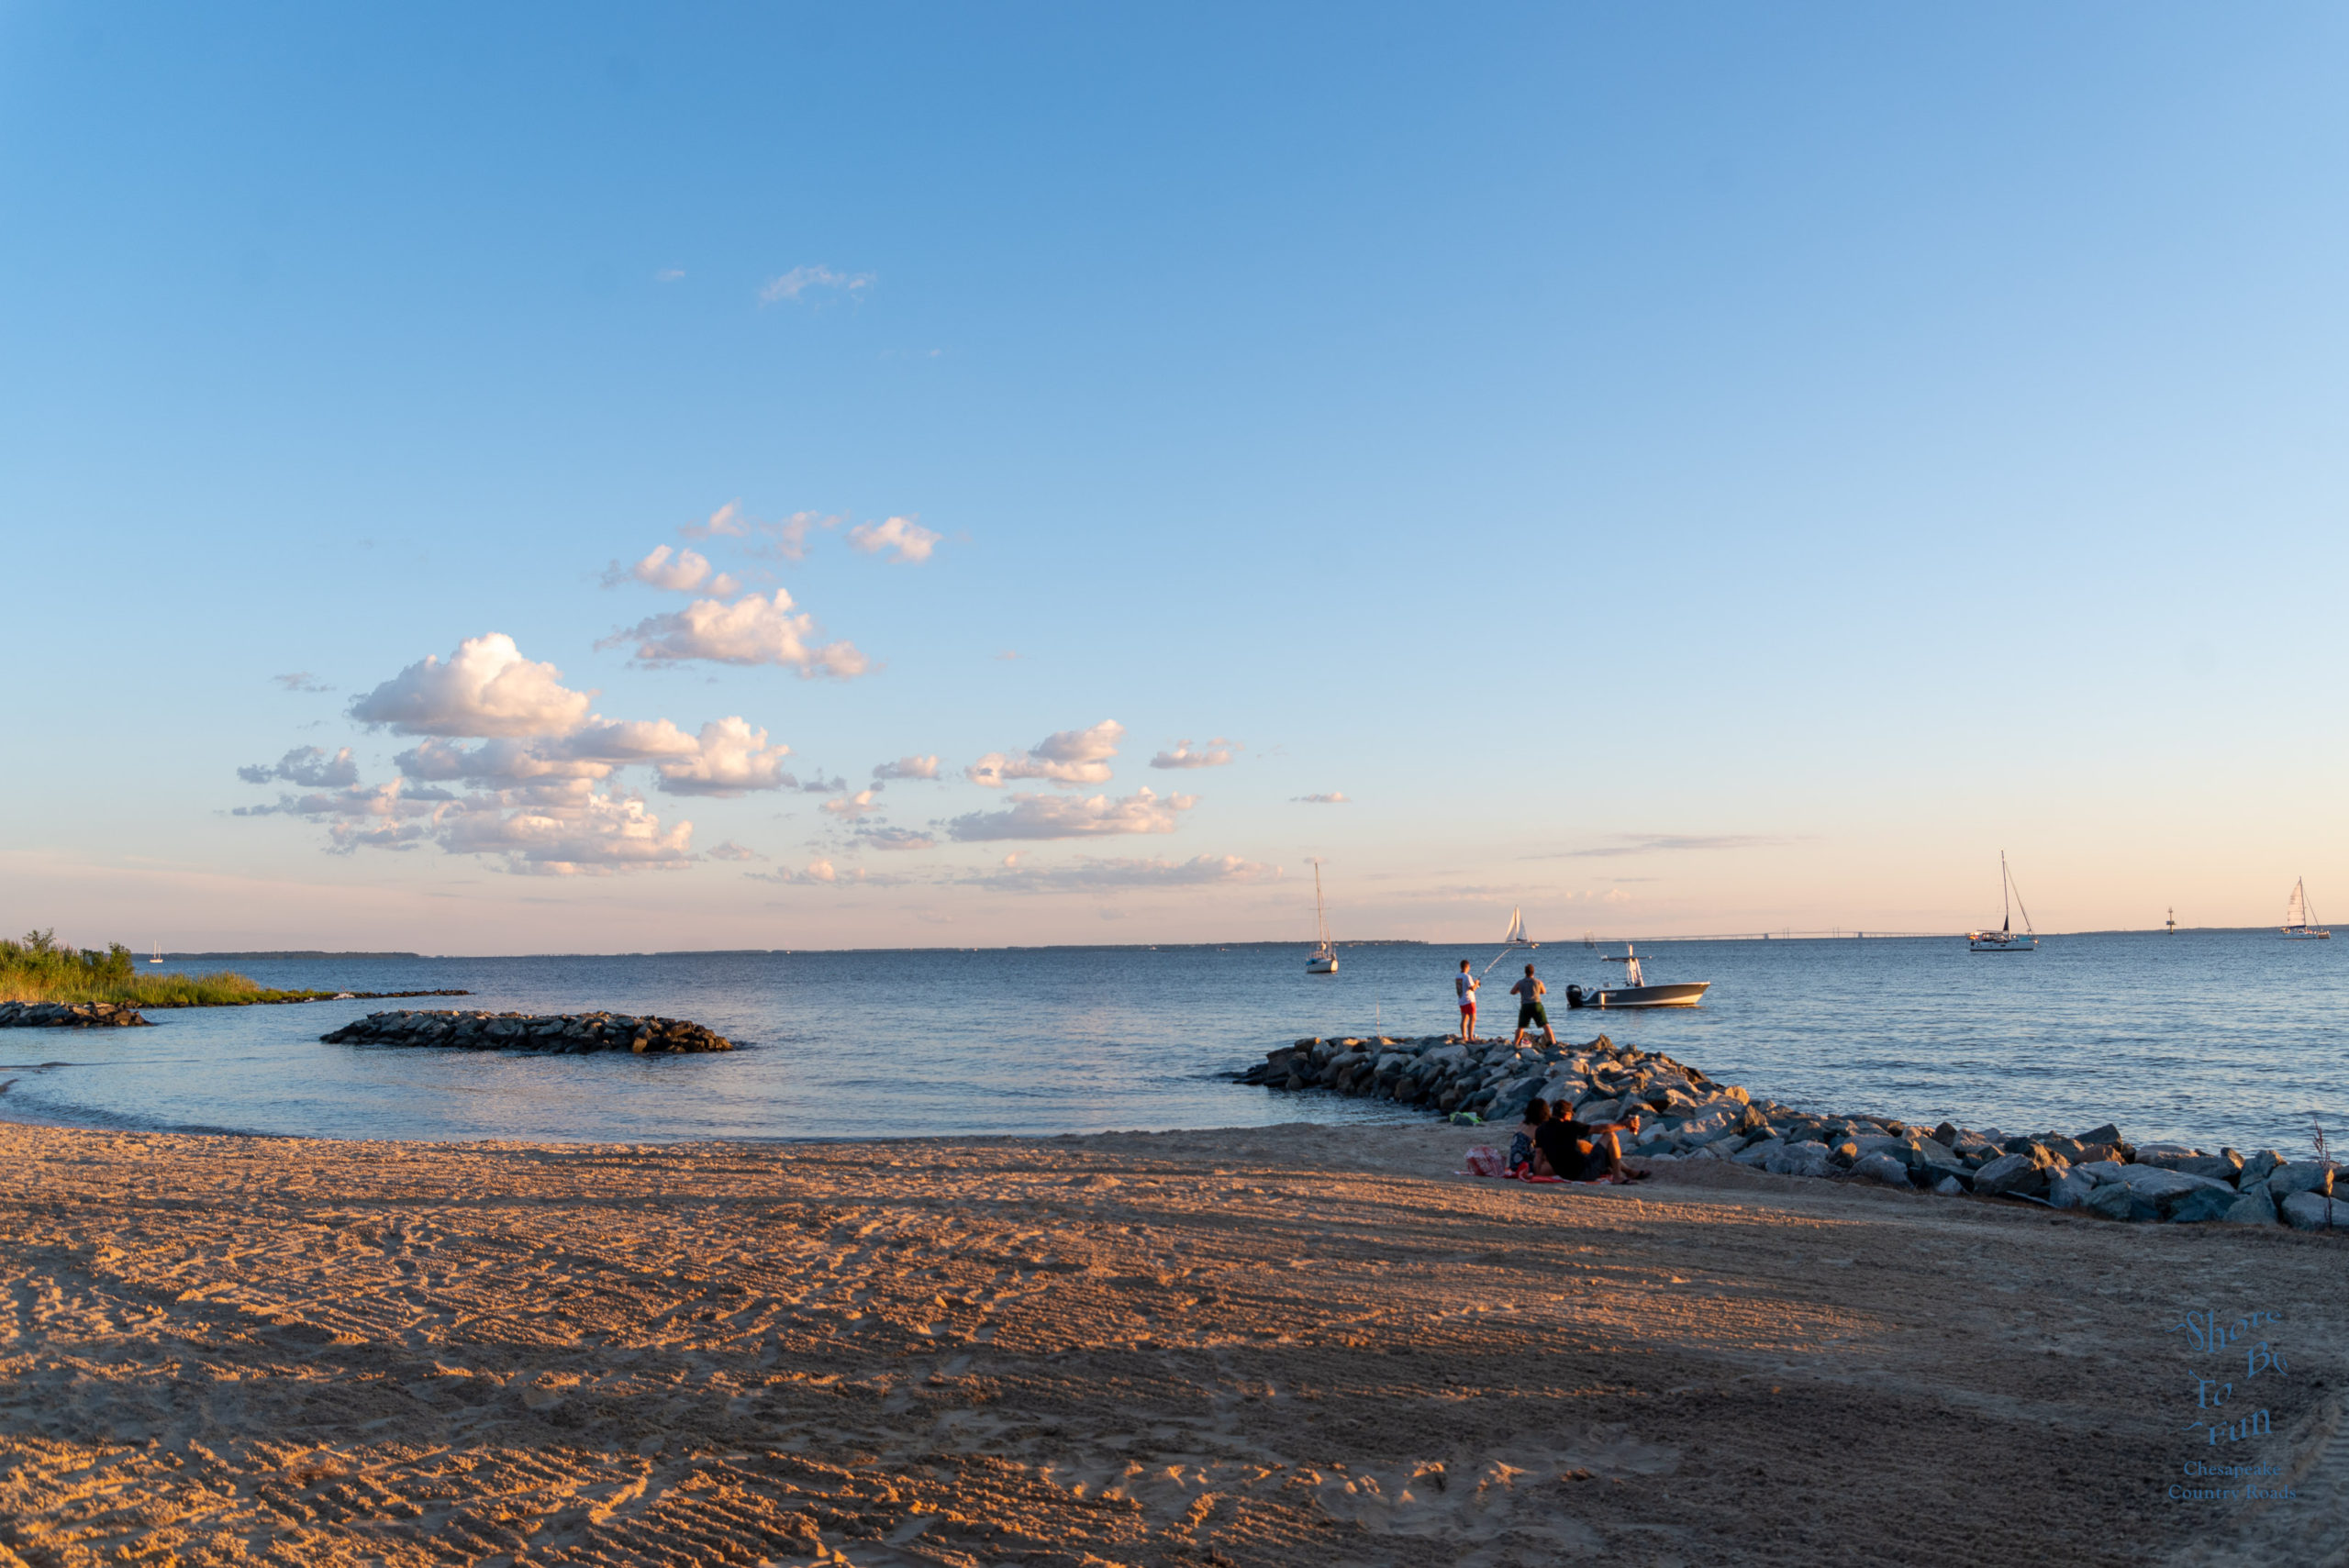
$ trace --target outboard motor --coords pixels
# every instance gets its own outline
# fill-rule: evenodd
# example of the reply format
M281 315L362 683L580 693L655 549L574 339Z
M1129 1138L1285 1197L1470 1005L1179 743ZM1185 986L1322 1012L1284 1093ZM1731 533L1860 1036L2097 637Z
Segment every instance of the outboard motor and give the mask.
M1564 993L1569 1009L1578 1009L1585 1006L1585 993L1580 985L1569 984L1565 988Z

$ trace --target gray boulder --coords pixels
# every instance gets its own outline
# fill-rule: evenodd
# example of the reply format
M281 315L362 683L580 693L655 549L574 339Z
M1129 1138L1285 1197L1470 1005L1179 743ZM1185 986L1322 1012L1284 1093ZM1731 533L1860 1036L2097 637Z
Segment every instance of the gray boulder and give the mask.
M2284 1162L2266 1176L2269 1191L2281 1199L2293 1193L2310 1192L2323 1195L2332 1192L2334 1173L2332 1163L2310 1161Z
M1940 1195L1962 1195L1966 1189L1956 1176L1951 1175L1943 1177L1934 1186L1932 1190Z
M2123 1184L2116 1182L2100 1185L2094 1189L2081 1206L2082 1211L2106 1218L2125 1221L2137 1218L2134 1201L2128 1187Z
M2299 1191L2282 1199L2279 1207L2283 1220L2294 1229L2308 1230L2331 1229L2349 1229L2349 1200L2331 1199L2316 1191Z
M2275 1151L2268 1149L2244 1160L2244 1179L2249 1180L2264 1179L2286 1162L2282 1156Z
M2013 1195L2035 1197L2046 1195L2051 1180L2050 1168L2026 1152L2008 1153L1983 1165L1974 1173L1974 1191L1984 1195Z
M2273 1199L2263 1186L2254 1184L2250 1188L2238 1194L2234 1203L2219 1218L2225 1223L2271 1225L2277 1223L2277 1209Z
M2056 1208L2068 1209L2083 1207L2099 1184L2087 1167L2074 1167L2051 1179L2046 1195L2051 1205Z
M1775 1173L1815 1177L1829 1175L1835 1168L1831 1162L1826 1145L1817 1142L1800 1142L1783 1146L1767 1159L1763 1168Z
M2229 1184L2176 1171L2138 1164L2123 1167L2120 1184L2130 1194L2132 1218L2143 1220L2168 1218L2193 1193L2222 1194L2226 1201L2216 1212L2222 1212L2236 1195Z
M1849 1173L1853 1178L1869 1180L1903 1188L1910 1187L1909 1167L1887 1153L1879 1151L1865 1154L1854 1162Z
M2242 1197L2221 1183L2211 1187L2198 1189L2183 1195L2165 1208L2163 1218L2170 1223L2192 1223L2223 1219Z
M1731 1157L1733 1162L1750 1166L1765 1167L1768 1160L1785 1147L1783 1140L1774 1137L1761 1140L1742 1149Z

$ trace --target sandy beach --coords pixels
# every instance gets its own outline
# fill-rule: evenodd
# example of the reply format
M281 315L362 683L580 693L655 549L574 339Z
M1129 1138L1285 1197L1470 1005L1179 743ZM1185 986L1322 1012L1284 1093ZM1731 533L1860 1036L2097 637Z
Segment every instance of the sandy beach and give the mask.
M2064 1562L2314 1564L2349 1561L2347 1245L2271 1228L2119 1226L2028 1207L1800 1181L1709 1162L1625 1190L1536 1187L1455 1177L1463 1129L1319 1128L1014 1140L664 1147L351 1143L119 1134L7 1125L0 1256L0 1562L347 1563L1362 1564ZM2289 1371L2259 1383L2273 1439L2202 1448L2178 1319L2266 1309ZM2168 1500L2182 1462L2257 1451L2298 1497L2261 1507Z

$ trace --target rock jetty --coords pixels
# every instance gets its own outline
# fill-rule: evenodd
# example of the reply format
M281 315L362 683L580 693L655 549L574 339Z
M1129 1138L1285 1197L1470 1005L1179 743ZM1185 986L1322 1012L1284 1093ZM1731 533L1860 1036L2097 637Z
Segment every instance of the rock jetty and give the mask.
M1237 1074L1239 1082L1289 1091L1320 1089L1508 1123L1534 1097L1570 1102L1576 1120L1599 1123L1639 1114L1642 1128L1625 1153L1663 1161L1720 1160L1787 1175L1859 1180L1940 1194L2012 1198L2126 1221L2222 1222L2349 1230L2349 1191L2333 1200L2333 1163L2171 1144L2132 1145L2110 1123L2070 1137L2049 1132L2019 1137L1943 1122L1929 1129L1891 1118L1808 1113L1714 1081L1665 1055L1617 1046L1603 1034L1586 1045L1515 1048L1501 1040L1467 1043L1456 1036L1307 1038L1269 1052L1264 1062Z
M61 1003L0 1002L0 1028L25 1027L78 1028L152 1026L134 1006L106 1002Z
M322 1042L573 1053L618 1051L648 1055L733 1051L733 1043L705 1027L687 1020L605 1013L540 1016L478 1011L388 1011L370 1015L320 1037Z

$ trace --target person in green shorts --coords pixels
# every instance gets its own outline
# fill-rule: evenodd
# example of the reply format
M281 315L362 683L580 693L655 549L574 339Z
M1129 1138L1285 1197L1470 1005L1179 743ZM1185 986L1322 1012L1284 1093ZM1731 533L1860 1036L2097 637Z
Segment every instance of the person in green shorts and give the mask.
M1530 1043L1530 1026L1539 1022L1543 1033L1543 1044L1553 1047L1558 1044L1541 998L1546 992L1546 986L1536 977L1533 964L1529 963L1524 966L1523 979L1510 987L1510 994L1520 996L1516 1033L1512 1044L1520 1047Z

